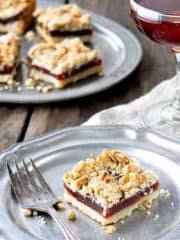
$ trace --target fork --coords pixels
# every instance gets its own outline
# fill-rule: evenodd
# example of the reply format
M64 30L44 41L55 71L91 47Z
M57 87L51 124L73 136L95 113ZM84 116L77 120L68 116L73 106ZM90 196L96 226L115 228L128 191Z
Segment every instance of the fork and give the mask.
M30 209L39 211L44 212L51 216L53 220L57 223L66 240L80 240L65 223L58 215L56 211L53 206L57 202L56 198L54 194L41 174L34 162L30 159L29 163L29 167L28 167L27 163L23 160L21 162L14 159L14 163L15 169L11 168L9 163L7 163L7 167L13 189L18 200L24 209Z

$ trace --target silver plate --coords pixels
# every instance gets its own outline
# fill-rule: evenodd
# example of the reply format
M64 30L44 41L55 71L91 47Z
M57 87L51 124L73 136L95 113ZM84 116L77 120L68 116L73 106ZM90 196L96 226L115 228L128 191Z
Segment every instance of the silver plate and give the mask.
M93 20L93 24L95 31L93 42L93 47L98 49L103 60L105 76L101 78L94 77L81 81L62 90L55 90L52 92L44 94L40 93L35 90L28 91L23 87L22 91L18 92L16 89L10 90L5 90L2 92L0 92L0 102L23 103L41 103L57 101L61 101L73 99L97 93L106 89L124 80L129 74L133 72L138 65L142 57L142 49L140 44L136 37L129 31L122 26L104 17L95 14L90 12ZM38 2L40 7L45 7L49 6L54 7L59 5L58 1L39 0ZM23 57L26 59L28 49L33 45L24 40ZM22 83L26 80L27 76L27 70L24 65L20 79Z
M151 132L141 129L136 129L126 126L104 126L102 127L80 127L68 129L53 133L16 145L12 148L4 152L0 156L0 233L1 239L11 240L13 235L13 240L52 239L64 239L55 225L49 218L45 216L47 224L42 224L40 220L36 217L27 219L22 216L21 209L17 202L11 190L9 180L6 169L6 161L10 160L15 157L19 159L32 157L49 183L56 195L63 195L63 188L62 177L65 172L70 169L80 160L86 159L92 153L100 153L103 148L114 149L120 149L127 152L133 157L139 160L144 167L155 171L159 176L161 187L169 190L172 194L171 199L165 199L160 196L158 201L154 203L152 210L154 216L148 216L144 213L138 211L134 212L132 216L127 219L123 225L117 224L118 230L117 234L110 236L105 235L100 225L79 212L76 211L78 218L75 223L70 223L66 218L64 212L60 212L59 216L63 218L72 229L79 235L81 240L99 239L118 240L119 237L123 237L127 240L134 240L134 236L139 240L156 240L160 239L165 240L180 240L180 152L179 143L171 141ZM155 219L158 214L160 218Z

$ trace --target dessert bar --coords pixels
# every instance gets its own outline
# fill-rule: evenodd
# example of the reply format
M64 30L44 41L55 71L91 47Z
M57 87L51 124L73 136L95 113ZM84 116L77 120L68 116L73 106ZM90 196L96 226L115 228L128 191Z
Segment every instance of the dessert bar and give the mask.
M0 0L0 33L2 34L9 32L13 32L19 35L23 34L32 21L32 14L35 9L36 5L36 1L34 0Z
M97 51L89 48L84 45L79 38L74 38L72 39L67 39L62 42L58 44L42 43L36 45L31 48L28 54L29 76L36 80L40 80L51 83L57 88L63 88L68 84L73 83L86 78L92 75L102 75L102 61Z
M36 29L42 38L48 42L53 43L51 42L56 43L61 41L65 38L78 37L83 41L86 42L90 42L92 37L93 31L91 24L91 16L89 15L84 13L77 5L73 4L67 4L69 5L62 6L58 8L38 9L36 10L34 14L34 18L36 23Z
M12 33L10 33L0 36L0 83L8 83L6 84L12 83L16 74L16 70L19 65L20 61L20 39L16 34Z
M72 170L64 175L65 200L90 217L104 225L110 224L131 215L133 210L138 208L146 203L151 206L153 200L158 197L159 184L158 177L151 171L144 170L139 166L138 162L130 158L127 154L117 150L107 151L109 150L104 150L100 156L91 156L88 160L79 162Z

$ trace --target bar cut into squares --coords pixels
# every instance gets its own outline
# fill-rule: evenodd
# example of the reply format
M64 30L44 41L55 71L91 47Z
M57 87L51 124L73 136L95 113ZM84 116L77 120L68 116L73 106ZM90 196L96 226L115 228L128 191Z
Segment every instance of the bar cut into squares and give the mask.
M75 38L73 39L67 39L62 42L58 44L40 43L36 45L31 48L28 54L29 76L35 80L40 80L46 82L52 83L56 88L63 88L67 85L78 81L86 78L92 75L102 75L102 61L97 51L89 48L85 46L79 38Z
M84 42L90 42L92 38L93 33L93 29L91 23L91 16L87 14L85 14L81 8L80 8L75 4L70 4L57 8L37 9L34 14L34 16L36 24L36 29L37 31L44 40L51 43L56 43L61 41L65 38L78 37Z
M94 155L85 161L80 162L69 172L65 173L64 178L65 197L66 201L93 219L104 225L112 224L132 214L133 210L143 206L148 206L148 208L152 206L152 201L158 197L159 189L159 181L157 175L150 171L145 170L141 168L137 161L130 158L126 153L116 150L109 151L104 149L102 153L99 157Z
M20 47L21 43L20 39L16 34L12 33L10 33L0 36L0 83L4 83L11 84L16 74L17 67L19 66L20 62Z
M32 15L35 9L36 5L36 0L0 0L0 33L14 32L15 33L19 35L22 35L31 23L33 17Z

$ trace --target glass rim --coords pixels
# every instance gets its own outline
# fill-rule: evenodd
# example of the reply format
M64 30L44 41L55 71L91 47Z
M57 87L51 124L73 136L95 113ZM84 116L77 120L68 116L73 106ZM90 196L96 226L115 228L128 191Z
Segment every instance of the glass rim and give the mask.
M130 0L130 4L133 9L137 12L139 16L145 18L145 19L149 18L150 20L159 21L167 21L165 20L171 21L178 20L179 23L180 21L180 12L179 15L167 14L162 13L155 10L150 9L143 6L136 2L136 0Z

